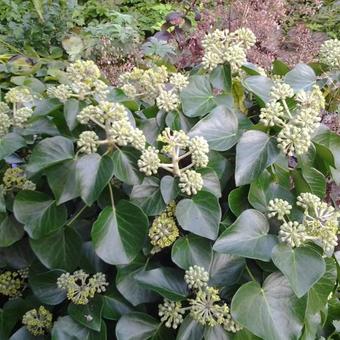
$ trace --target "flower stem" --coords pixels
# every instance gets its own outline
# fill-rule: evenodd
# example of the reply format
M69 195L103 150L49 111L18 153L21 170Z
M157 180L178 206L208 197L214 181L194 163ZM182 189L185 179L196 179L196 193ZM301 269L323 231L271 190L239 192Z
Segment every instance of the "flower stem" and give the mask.
M247 271L247 272L251 279L255 282L257 282L257 281L251 272L247 264L246 263L245 267Z
M115 206L113 193L112 188L110 182L108 185L109 189L111 202L112 208L114 210L115 210Z
M87 207L87 205L84 205L66 224L68 226L70 226L82 213Z
M283 99L282 102L286 112L291 120L292 116L287 104L285 99Z

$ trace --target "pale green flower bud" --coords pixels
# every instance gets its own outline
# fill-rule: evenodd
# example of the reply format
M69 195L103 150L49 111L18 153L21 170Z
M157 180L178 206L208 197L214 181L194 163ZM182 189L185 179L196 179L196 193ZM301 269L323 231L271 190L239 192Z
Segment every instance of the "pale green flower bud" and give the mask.
M9 116L5 113L0 113L0 137L4 136L5 135L9 132L9 129L12 124L12 122Z
M282 199L275 198L274 200L270 200L268 205L268 209L269 213L268 212L268 217L272 217L277 216L277 219L280 220L284 221L284 216L290 214L292 207L288 202Z
M16 87L11 89L6 93L5 97L5 101L9 103L25 103L29 102L33 100L33 98L31 94L29 89L24 87Z
M255 35L250 29L246 28L239 28L233 33L236 34L239 40L242 44L245 49L248 49L255 45L256 41L256 37Z
M63 104L64 103L72 96L72 91L69 85L62 84L57 86L56 87L52 86L47 89L47 95L52 98L56 98L60 100Z
M122 120L126 120L128 117L126 108L122 104L105 101L101 101L99 104L99 108L103 115L105 120L118 121Z
M22 323L26 326L27 330L35 336L43 335L47 332L49 332L52 327L52 320L53 316L44 306L40 306L38 310L34 309L30 310L24 314L22 321Z
M6 271L0 274L0 294L13 298L21 295L21 292L24 287L24 283L23 279L20 275L19 273L15 272Z
M326 41L321 45L319 56L320 57L320 61L325 64L332 68L336 69L340 69L340 41L337 39L331 39Z
M104 116L102 111L99 107L92 105L90 105L88 106L78 113L77 118L78 121L82 124L88 124L91 119L92 118L101 123L104 123Z
M145 148L146 139L143 133L143 131L137 128L136 128L131 131L131 140L130 142L132 146L138 150L143 151Z
M161 318L161 322L165 322L165 326L169 328L177 329L180 324L182 323L183 319L183 315L185 311L182 307L181 302L174 302L167 299L164 299L164 300L163 304L159 304L158 306L159 310L159 315Z
M201 289L207 286L207 284L209 280L209 274L204 268L197 265L193 265L195 266L190 266L188 270L185 271L185 275L184 277L185 281L190 289Z
M157 140L165 144L162 149L162 152L168 153L170 154L175 148L179 148L183 150L188 146L189 142L189 138L186 133L182 130L178 131L173 131L168 127L166 127L158 137Z
M188 195L194 195L203 188L203 179L200 173L197 172L193 170L187 170L183 172L182 172L179 178L180 182L179 184L180 190Z
M279 148L286 154L289 156L293 156L294 154L299 155L305 154L308 150L311 144L311 137L308 130L304 128L288 124L279 132L277 139Z
M135 87L131 84L124 84L121 88L125 94L127 96L131 98L133 98L137 95L137 91Z
M4 102L0 102L0 114L7 113L11 110L10 109L8 105Z
M138 166L140 171L143 172L148 176L150 176L157 173L160 163L161 163L158 155L159 151L154 148L156 147L150 146L147 149L143 150L142 154L139 160L138 161Z
M18 167L14 167L16 168L8 168L5 172L3 178L3 182L5 191L16 190L30 190L34 191L36 187L34 183L28 180L24 172L24 170Z
M177 109L180 103L180 99L178 95L172 90L167 91L163 89L160 89L158 97L157 96L156 101L158 108L167 112L173 111Z
M79 140L78 138L77 145L78 147L80 152L88 154L95 153L97 150L98 142L99 138L95 132L93 131L83 131L79 136Z
M270 97L275 100L283 100L294 96L294 91L291 87L290 85L280 81L276 81L273 87L271 88Z
M177 90L181 90L185 88L189 83L188 77L187 76L180 73L173 73L170 77L169 83L170 82Z
M122 119L124 120L114 121L111 125L111 126L109 130L109 139L120 146L125 146L132 141L133 135L133 131L134 129L130 123L127 119Z
M234 45L236 46L232 46L226 50L225 55L225 59L230 63L231 69L234 72L238 71L242 65L246 62L246 53L243 47L242 47L238 45Z
M209 150L209 146L207 142L203 137L197 136L192 138L188 144L189 151L191 152L191 159L193 164L197 167L205 167L208 165L209 159L207 153L208 155Z
M33 110L29 108L24 107L19 109L15 112L13 119L13 125L20 128L24 128L25 127L25 123L32 117L33 111Z
M298 247L303 244L307 237L306 232L305 226L296 221L290 221L282 224L280 228L279 234L279 238L281 242L285 242L291 246L292 247Z
M275 101L269 101L271 102L267 103L265 108L261 108L260 119L262 123L266 126L269 126L280 125L284 124L284 115L285 117L284 109L280 103Z
M311 193L301 193L297 198L297 205L302 207L305 209L312 208L317 205L321 203L321 201L319 197Z

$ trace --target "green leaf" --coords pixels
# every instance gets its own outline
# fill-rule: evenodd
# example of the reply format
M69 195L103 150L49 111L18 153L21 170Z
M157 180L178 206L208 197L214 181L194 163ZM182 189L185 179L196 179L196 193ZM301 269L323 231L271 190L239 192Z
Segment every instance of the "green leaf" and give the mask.
M58 110L62 107L62 104L58 99L54 98L52 99L46 99L40 100L37 104L33 113L33 116L45 116L49 115L54 112Z
M133 310L130 304L115 291L113 291L102 296L104 304L102 315L103 313L103 318L111 320L119 320L120 317L125 314L132 312Z
M237 186L248 184L255 180L268 166L274 163L279 154L279 151L274 142L273 139L263 132L254 130L251 130L244 133L237 144L236 151L236 159L235 180Z
M35 336L27 330L27 328L23 326L14 333L9 339L10 340L43 340L46 338L43 336Z
M162 197L160 186L160 182L158 178L154 177L145 177L141 185L134 185L134 186L130 195L131 202L139 206L149 216L154 216L158 215L165 209L166 205Z
M80 259L79 257L81 250L81 240L78 234L74 230L68 227L42 238L35 240L31 239L30 244L33 251L43 265L50 269L56 268L71 272L77 267Z
M110 207L106 207L100 214L96 221L93 225L91 235L95 250L98 256L104 261L111 264L127 264L134 259L142 248L147 233L148 221L147 217L140 208L129 202L124 200L120 200L115 210Z
M142 256L138 256L132 263L126 266L119 266L117 271L116 282L116 286L118 290L126 300L128 300L131 304L135 306L144 303L148 303L156 301L158 298L157 294L143 287L136 281L135 276L137 274L140 272L145 271L145 263L146 259Z
M286 75L289 71L290 69L287 64L283 62L280 60L275 60L273 63L273 74L282 76Z
M209 326L204 328L204 339L207 340L217 340L215 339L222 340L230 340L231 338L221 325L217 325L213 327L211 327Z
M221 196L221 188L219 179L215 171L211 168L207 167L208 168L199 169L198 171L202 176L203 182L203 186L202 190L211 193L218 198L222 197Z
M125 147L118 149L113 153L112 157L114 166L113 171L114 175L120 180L125 183L130 185L139 184L142 182L143 176L139 169L137 164L140 154L137 150L131 147Z
M10 133L0 138L0 160L1 160L9 156L19 149L25 147L26 145L25 139L21 136L15 133Z
M256 281L249 282L240 287L233 298L231 306L231 314L235 320L256 335L266 340L289 340L298 339L302 330L305 305L305 301L297 299L288 282L280 273L276 272L269 275L265 280L262 287Z
M253 76L247 77L244 81L244 85L248 90L252 92L257 96L265 103L269 102L270 100L270 93L271 89L274 84L274 82L270 79L264 76L263 76L255 75L257 76Z
M219 225L221 218L221 209L218 200L212 193L201 191L190 199L183 199L177 204L176 211L176 217L180 225L183 229L191 232L197 235L205 237L213 240L217 238Z
M249 186L241 186L237 188L236 188L231 191L230 192L228 196L228 202L229 208L231 211L235 216L239 216L244 210L251 208L250 204L248 203L247 196L249 190Z
M294 90L296 92L300 91L301 90L310 90L311 88L315 83L317 78L313 69L309 66L305 64L297 64L292 70L287 73L284 79L285 83L289 84Z
M93 153L95 154L86 155L82 157L78 160L76 165L77 177L79 182L81 197L85 203L90 207L98 198L107 184L108 184L111 179L113 175L113 163L112 159L108 156L103 156L102 158L99 154Z
M301 174L303 178L306 182L309 188L309 190L308 191L312 193L321 198L324 198L326 193L326 179L324 175L319 171L312 167L308 166L302 168L302 172Z
M183 300L188 295L187 286L183 278L184 277L183 272L172 268L163 267L141 272L135 275L136 280L145 287L154 291L166 298L175 301Z
M23 225L19 224L15 219L13 216L8 216L6 215L2 220L0 223L0 247L8 247L18 241L22 238L24 234L24 230Z
M251 205L256 209L262 212L266 212L270 200L277 198L283 199L287 201L292 204L295 199L293 194L285 188L280 185L275 180L268 171L264 171L262 175L257 179L251 183L249 192L248 199Z
M30 272L29 279L29 285L33 292L36 297L43 303L49 305L57 305L66 299L66 291L57 287L57 279L65 272L61 270L56 269L54 270L41 272L39 273Z
M80 109L80 102L77 100L73 98L69 99L64 103L64 115L67 125L71 132L76 126L77 124L77 114L79 113Z
M161 194L163 199L166 204L168 204L172 201L175 200L178 195L180 191L178 187L178 182L177 184L176 178L167 175L161 178L160 187Z
M204 326L200 324L194 320L188 315L184 320L181 325L178 332L176 339L177 340L200 340L203 338L204 330ZM220 339L215 339L218 340Z
M266 218L262 213L255 210L250 209L244 211L230 227L222 233L222 235L218 238L213 247L215 251L234 255L238 255L243 257L256 259L268 262L271 258L271 253L273 248L277 242L276 236L268 234L269 228L269 224Z
M235 145L239 138L238 124L238 120L235 114L231 111L224 105L220 105L213 109L210 114L209 114L202 119L193 127L189 133L190 137L196 136L200 136L204 137L207 141L211 150L222 151L228 150Z
M106 326L104 322L102 322L100 332L96 332L92 330L81 325L75 321L69 316L58 317L58 320L54 322L53 328L51 332L51 340L107 340L107 335Z
M181 92L181 96L182 108L185 115L189 117L195 117L202 116L210 112L216 105L214 98L212 87L209 80L208 76L195 75L190 78L190 82Z
M209 268L212 257L212 253L211 242L204 238L197 236L193 234L189 234L176 240L176 241L172 247L171 254L172 260L176 265L185 270L189 269L190 266L198 265L203 267L207 270Z
M99 332L101 328L101 324L102 322L101 318L103 307L103 301L102 296L98 295L91 299L90 299L88 303L84 305L78 305L70 303L68 307L68 312L71 317L80 324L95 331Z
M38 143L34 148L26 169L31 176L35 174L44 169L57 164L74 157L74 150L72 141L64 137L60 136L55 137L47 138Z
M160 322L157 320L146 314L137 312L133 312L122 316L118 322L116 326L116 334L117 340L144 340L153 339L153 338L159 330L160 326Z
M285 276L288 280L294 292L299 298L306 294L311 287L324 275L326 269L325 262L320 254L311 247L304 247L292 248L285 244L282 243L275 246L272 253L272 260L277 267Z
M44 193L33 191L21 191L16 196L13 207L15 218L21 223L25 225L25 230L27 231L31 238L37 239L47 235L59 229L65 224L67 217L67 209L63 206L56 206L56 202L50 199L48 195Z
M210 80L213 86L218 89L228 92L231 92L232 80L232 76L230 66L229 64L225 64L223 65L219 65L211 72L210 76Z
M308 293L306 314L310 315L314 315L320 311L324 308L328 301L329 296L333 290L336 283L337 275L337 270L335 262L333 258L325 258L326 265L326 269L325 273L311 288ZM310 268L309 264L307 268Z

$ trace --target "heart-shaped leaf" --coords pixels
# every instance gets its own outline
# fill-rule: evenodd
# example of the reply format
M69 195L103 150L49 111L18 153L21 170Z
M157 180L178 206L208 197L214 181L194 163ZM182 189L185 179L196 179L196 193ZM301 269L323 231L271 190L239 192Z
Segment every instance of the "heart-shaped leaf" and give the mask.
M184 278L183 272L172 268L167 268L163 267L141 272L135 275L136 280L145 287L154 291L166 298L175 301L181 300L185 298L188 293L186 284Z
M294 90L296 93L300 90L310 90L313 85L316 82L317 78L315 73L313 69L309 66L305 64L297 64L292 70L287 73L284 79L285 83L289 84Z
M183 229L191 232L197 235L205 237L209 239L215 240L218 234L218 230L221 217L221 211L218 200L212 193L201 191L190 199L183 199L177 204L176 211L176 217L180 225Z
M44 193L33 191L20 191L15 199L13 208L16 219L20 222L25 225L25 229L29 234L31 238L37 239L47 235L61 228L66 223L67 213L65 206L56 206L56 202L54 200L50 199L48 195Z
M237 144L236 151L236 162L235 177L236 185L238 186L251 183L254 180L270 165L274 163L279 154L279 151L274 142L274 140L265 133L261 131L251 130L244 133Z
M93 225L91 235L95 250L98 256L104 261L111 264L127 264L135 258L143 246L147 231L148 223L147 217L140 208L129 202L121 199L114 210L110 207L106 207L100 214L96 221Z
M191 318L189 314L183 321L180 327L177 335L176 340L192 340L190 339L200 340L203 338L204 330L204 326L199 323Z
M232 299L231 312L234 319L253 333L263 339L268 340L289 340L298 339L303 327L303 323L305 306L305 299L299 300L295 295L286 279L280 273L276 272L269 275L265 280L262 287L256 282L249 282L240 287Z
M0 247L8 247L16 242L22 238L24 234L24 227L16 221L14 217L12 216L5 215L3 219L1 220L0 225Z
M234 255L238 255L243 257L256 259L264 261L270 261L273 247L277 244L277 240L276 236L268 234L269 228L269 224L267 219L261 212L251 209L249 209L244 211L230 227L222 233L222 235L218 238L213 247L215 251Z
M200 136L204 137L207 141L211 150L221 151L225 151L229 149L234 146L239 138L238 125L238 120L235 114L225 106L221 105L212 110L210 114L209 114L202 119L193 127L189 133L190 136Z
M272 259L274 263L286 277L290 283L292 288L297 296L297 297L301 297L306 294L311 287L324 275L326 269L325 262L321 255L311 247L302 247L292 248L285 244L282 243L275 246L272 253Z
M108 156L104 156L102 157L98 154L94 153L89 155L84 156L78 160L76 165L77 173L77 177L79 182L81 197L86 204L90 206L96 201L103 190L113 176L113 163L112 159Z
M270 79L264 76L257 75L248 77L244 80L244 84L246 88L252 92L257 96L265 103L269 102L270 100L270 93L271 89L274 84L274 82Z
M9 156L19 149L26 146L26 143L24 138L18 134L14 133L10 133L0 138L0 160L1 160Z

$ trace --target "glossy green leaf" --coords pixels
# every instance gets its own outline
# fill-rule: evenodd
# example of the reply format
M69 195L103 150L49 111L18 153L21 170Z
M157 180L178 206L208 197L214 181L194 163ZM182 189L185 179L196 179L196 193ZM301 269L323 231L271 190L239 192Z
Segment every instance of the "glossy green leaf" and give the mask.
M26 169L29 174L33 175L44 169L57 164L74 157L74 149L73 144L71 140L61 136L57 136L55 137L47 138L38 143L33 150L32 154L30 158Z
M91 235L95 250L98 256L104 261L111 264L127 264L134 259L142 248L147 233L148 221L147 217L140 208L129 202L121 199L114 210L110 207L106 207L100 214L96 221L93 225Z
M185 298L188 293L186 284L184 280L184 275L181 271L171 268L163 267L141 272L135 275L136 280L145 287L154 291L166 298L175 301L181 300Z
M274 82L270 79L264 76L257 75L248 77L244 80L244 84L247 89L252 92L257 96L265 103L269 102L270 98L270 93L271 89L274 84Z
M249 186L241 186L237 188L236 188L231 191L230 192L228 196L228 202L229 208L231 211L235 216L239 216L241 213L247 209L251 208L251 207L247 199L248 192L249 190Z
M73 160L67 160L62 163L49 168L46 172L49 185L56 199L57 204L61 204L65 202L69 201L80 196L80 187L79 182L76 171L77 161L72 159Z
M231 338L231 337L221 325L217 325L213 327L205 327L204 332L204 339L207 340L217 340L215 339L224 340L230 340Z
M0 160L1 160L7 157L12 154L16 151L26 146L26 143L24 138L18 134L14 133L10 133L0 138Z
M326 269L325 262L321 255L311 247L302 247L292 248L285 244L282 243L275 246L272 253L272 259L274 263L286 277L291 285L291 286L297 297L301 297L306 294L309 290L324 274Z
M211 72L210 76L210 80L213 86L218 89L228 92L231 92L232 82L232 78L231 69L229 64L225 64L223 65L219 65Z
M69 99L64 103L64 115L67 125L71 132L76 126L77 124L77 114L79 113L80 109L80 102L77 100L73 98Z
M187 235L176 240L176 241L172 247L171 254L172 261L178 266L186 271L191 266L198 265L208 270L211 262L213 253L211 247L211 242L206 239L193 234L189 234Z
M130 195L131 202L132 202L142 208L145 213L149 216L153 216L158 215L165 209L166 205L162 197L160 186L160 182L158 178L154 177L145 177L141 185L134 185L134 186Z
M196 321L191 318L189 314L184 320L179 328L176 340L192 340L190 339L200 340L203 338L204 330L204 326L203 326Z
M193 127L189 133L190 137L196 136L200 136L204 137L207 141L211 150L221 151L225 151L229 149L235 145L239 138L238 124L238 120L235 114L225 106L220 105L212 110L211 113L206 116L202 119Z
M91 299L90 299L88 303L84 305L78 305L70 303L68 307L68 312L71 317L80 324L95 331L99 332L101 328L101 324L102 322L101 318L103 307L103 301L102 296L98 295Z
M71 272L77 267L80 259L79 257L81 248L81 240L78 234L74 230L69 227L67 227L45 237L35 240L31 239L30 244L33 251L43 265L50 269L56 268Z
M200 191L190 199L183 199L177 204L176 211L176 217L180 226L185 230L189 231L197 235L205 237L213 240L217 238L219 224L221 219L221 210L217 198L213 194L204 191Z
M219 179L215 171L211 168L207 167L207 168L200 169L196 172L199 172L202 176L203 182L203 186L202 190L211 193L218 198L222 197L221 196L221 188Z
M142 183L143 174L140 172L137 164L140 154L137 150L131 147L125 147L118 149L114 152L112 156L114 168L113 166L113 172L116 177L123 182L131 185L138 184Z
M210 112L216 105L211 85L208 77L206 76L195 75L190 78L190 82L181 92L181 99L183 111L186 116L191 117L195 117L202 116Z
M130 304L115 291L107 293L106 294L102 296L104 305L103 304L103 308L102 315L103 313L103 318L111 320L117 320L123 315L129 313L133 311L133 309Z
M95 154L86 155L82 157L77 161L76 168L77 174L77 178L79 182L80 190L81 197L86 204L90 206L96 201L102 192L105 187L109 182L113 175L113 163L112 159L108 156L103 156L102 158L99 154L93 153Z
M235 255L266 261L270 261L272 249L276 245L277 241L276 236L268 234L269 228L269 224L266 217L262 213L255 210L250 209L244 211L230 227L222 233L213 246L214 251Z
M178 186L178 182L175 177L169 176L168 175L163 177L162 178L160 182L160 189L162 197L165 203L168 204L175 199L178 195L180 191Z
M24 233L24 227L16 221L14 217L6 215L1 221L0 224L0 247L8 247L18 241L23 237Z
M236 159L235 180L237 186L248 184L255 180L268 166L274 163L279 154L279 151L275 144L273 139L263 132L255 130L251 130L244 133L238 143L236 149Z
M9 339L10 340L42 340L46 339L45 337L41 335L39 336L35 336L27 330L27 328L23 326L14 333Z
M21 223L25 225L25 229L29 234L31 238L37 239L47 235L61 228L66 223L67 213L65 206L56 206L56 202L50 198L47 194L35 191L20 191L15 199L13 208L16 219Z
M65 272L61 270L56 269L54 270L37 273L32 272L29 276L29 285L33 292L36 297L43 303L49 305L56 305L60 303L66 299L66 291L57 287L57 279Z
M294 90L296 93L300 90L310 90L311 88L315 83L317 79L316 75L313 69L309 66L305 64L297 64L292 70L287 73L284 79L285 83L289 84Z
M265 280L262 287L256 282L249 282L240 287L232 299L231 309L231 313L234 319L253 333L263 339L268 340L289 340L298 339L302 330L305 305L305 301L297 299L288 282L280 273L276 272L269 275Z
M97 332L83 326L75 321L69 316L62 316L64 317L59 317L57 321L55 321L51 332L51 340L107 340L107 335L106 326L104 322L102 322L100 332Z

